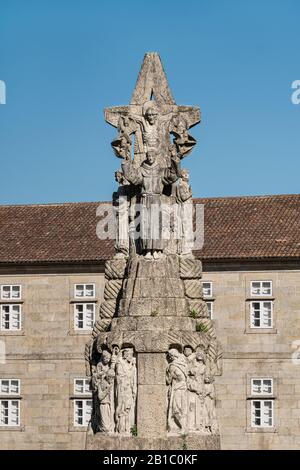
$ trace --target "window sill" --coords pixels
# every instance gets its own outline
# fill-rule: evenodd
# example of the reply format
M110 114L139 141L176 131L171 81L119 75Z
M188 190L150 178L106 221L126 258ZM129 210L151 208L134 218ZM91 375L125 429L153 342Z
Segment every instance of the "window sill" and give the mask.
M248 297L244 300L249 301L274 301L275 299L275 297L273 296L255 296L251 297Z
M87 432L89 427L87 426L76 426L70 425L68 428L68 432L82 432L86 433Z
M25 426L0 426L0 432L6 431L7 432L12 432L10 431L19 432L24 432L25 430Z
M246 328L244 331L245 334L277 334L277 329L275 328L254 328L246 327Z
M245 429L245 433L253 434L260 433L269 433L271 434L278 433L276 426L272 426L274 427L248 427Z
M91 329L89 330L73 330L68 331L68 336L91 336L93 330Z
M25 336L25 332L21 330L19 331L4 330L0 330L0 336Z
M74 299L74 298L70 300L71 305L72 304L77 303L97 303L98 301L98 300L94 298L90 298L88 299L86 298L82 299L84 298L80 299L82 298Z

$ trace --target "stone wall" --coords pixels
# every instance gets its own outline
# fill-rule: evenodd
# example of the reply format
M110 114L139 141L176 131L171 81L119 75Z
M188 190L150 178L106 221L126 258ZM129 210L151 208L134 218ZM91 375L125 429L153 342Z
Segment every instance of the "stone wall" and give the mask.
M243 271L242 265L238 271L204 271L203 281L213 281L213 313L218 338L223 345L223 375L216 378L218 416L221 429L221 448L226 449L271 449L300 448L300 366L292 362L292 342L300 339L300 271L292 270L270 271ZM85 376L84 350L86 341L90 338L90 332L76 333L73 328L73 284L83 282L96 284L97 312L103 295L104 277L102 273L88 272L65 274L48 274L46 268L42 274L8 275L3 273L0 277L0 284L22 284L23 332L12 335L0 331L0 340L5 342L6 352L6 364L0 364L0 378L19 378L21 382L21 426L15 430L8 430L0 427L0 449L80 449L85 447L85 428L76 429L73 425L73 378ZM268 431L254 431L250 427L250 416L249 384L251 377L274 377L274 389L275 427ZM249 288L251 280L273 280L274 327L270 333L249 332Z

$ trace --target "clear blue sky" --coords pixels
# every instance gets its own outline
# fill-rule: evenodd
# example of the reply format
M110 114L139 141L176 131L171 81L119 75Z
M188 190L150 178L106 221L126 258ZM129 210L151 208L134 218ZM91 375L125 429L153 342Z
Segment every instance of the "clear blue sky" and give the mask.
M175 98L178 104L200 105L203 117L202 124L192 130L199 143L184 165L191 169L194 196L222 196L291 193L299 193L300 151L300 107L291 103L291 83L300 78L299 46L300 42L300 0L190 0L186 2L175 0L110 0L0 0L0 79L7 83L7 105L0 105L0 157L1 163L0 204L9 204L109 200L114 187L113 173L120 165L109 146L116 130L104 122L102 110L105 106L128 104L145 51L156 51L160 53Z

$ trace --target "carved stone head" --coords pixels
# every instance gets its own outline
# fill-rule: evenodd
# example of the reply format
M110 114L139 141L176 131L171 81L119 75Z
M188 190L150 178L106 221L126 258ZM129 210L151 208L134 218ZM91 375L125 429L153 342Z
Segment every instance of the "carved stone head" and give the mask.
M149 165L151 165L155 163L157 158L157 149L153 148L148 148L147 151L146 156L146 160Z
M181 175L180 175L183 182L189 182L189 170L185 169L182 169L181 171Z
M156 105L155 102L151 101L147 102L146 102L143 107L143 115L144 117L150 125L154 125L156 123L158 116L158 110Z
M183 351L185 356L187 357L191 356L191 355L193 352L193 350L191 346L186 346L184 347L184 351Z
M109 364L109 363L111 359L111 353L107 350L103 350L101 358L103 364L105 365Z

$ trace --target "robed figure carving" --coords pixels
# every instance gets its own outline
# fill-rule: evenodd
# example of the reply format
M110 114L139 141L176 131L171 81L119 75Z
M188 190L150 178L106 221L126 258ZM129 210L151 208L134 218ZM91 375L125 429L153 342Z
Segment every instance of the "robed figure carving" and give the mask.
M157 159L157 151L154 147L147 150L146 159L139 168L135 167L132 162L128 161L122 164L122 167L125 178L132 184L140 187L140 232L141 248L146 258L159 258L164 250L165 242L163 235L163 226L162 197L164 186L176 182L179 176L179 159L174 155L172 159L170 168L165 168L161 166Z

